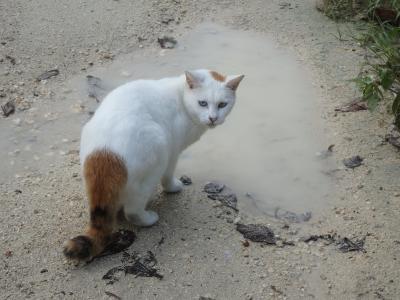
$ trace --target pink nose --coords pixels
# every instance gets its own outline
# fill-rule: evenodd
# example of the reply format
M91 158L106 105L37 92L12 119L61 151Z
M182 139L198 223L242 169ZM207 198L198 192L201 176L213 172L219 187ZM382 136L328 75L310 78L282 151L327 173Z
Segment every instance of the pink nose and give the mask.
M209 117L209 121L210 119L211 123L214 123L217 119L217 117L212 118L214 117Z

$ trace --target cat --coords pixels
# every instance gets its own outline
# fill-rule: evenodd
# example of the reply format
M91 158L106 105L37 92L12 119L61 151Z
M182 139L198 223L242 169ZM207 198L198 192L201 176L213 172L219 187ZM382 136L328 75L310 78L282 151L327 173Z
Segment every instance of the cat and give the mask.
M202 69L193 71L187 71L184 75L156 80L138 80L127 83L117 88L107 95L89 122L83 128L81 137L80 156L87 196L89 201L90 217L89 227L84 235L77 236L69 240L64 249L65 257L86 261L101 253L108 242L114 228L118 213L122 208L127 220L138 226L150 226L158 221L158 213L145 208L160 181L165 192L174 193L181 191L183 184L173 176L178 157L182 151L201 137L205 131L223 123L235 104L237 88L244 76L224 76L214 71Z

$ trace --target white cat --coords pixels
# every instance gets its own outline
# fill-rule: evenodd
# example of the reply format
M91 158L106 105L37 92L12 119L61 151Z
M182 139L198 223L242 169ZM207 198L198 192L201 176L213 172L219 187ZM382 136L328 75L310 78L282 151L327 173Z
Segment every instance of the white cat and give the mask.
M100 253L105 247L112 232L118 211L122 208L127 219L136 225L151 226L158 220L158 213L145 209L152 195L160 181L166 192L179 192L182 188L182 183L173 176L178 157L183 150L199 139L206 130L222 124L234 105L236 89L244 76L224 76L216 72L207 70L195 70L181 76L156 80L138 80L122 85L110 93L103 101L93 117L84 127L82 133L80 154L90 210L90 225L85 235L78 236L70 240L64 250L65 255L70 258L87 259Z

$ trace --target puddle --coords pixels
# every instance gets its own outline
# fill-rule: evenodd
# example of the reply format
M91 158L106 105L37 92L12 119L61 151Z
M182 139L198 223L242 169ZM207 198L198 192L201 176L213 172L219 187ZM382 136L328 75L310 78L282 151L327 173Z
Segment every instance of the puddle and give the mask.
M316 99L310 77L297 60L283 49L279 49L268 37L254 33L229 30L225 28L209 24L200 26L178 42L177 48L170 50L142 50L133 54L119 57L107 68L92 69L89 74L97 76L111 86L116 86L124 82L139 78L157 78L182 74L187 69L206 68L216 70L226 74L242 74L246 75L238 90L238 100L234 109L223 125L206 133L201 140L183 153L178 165L177 175L188 174L199 188L208 180L218 180L224 183L238 194L240 211L256 215L266 212L272 212L277 207L297 212L318 211L326 205L331 197L332 185L330 178L322 173L329 168L327 160L318 160L315 153L326 148L328 144L323 138ZM45 124L39 129L46 138L41 136L38 144L50 144L56 134L60 139L66 135L71 139L79 137L81 126L89 116L85 113L71 115L71 107L79 103L85 106L86 111L95 109L96 100L87 98L84 88L85 76L78 76L65 85L73 91L62 96L65 100L54 103L50 109L60 112L60 120L56 123Z
M255 214L274 211L275 206L298 212L309 210L315 212L326 206L332 191L332 181L322 173L329 167L328 162L319 160L315 154L326 147L322 132L317 105L317 98L313 91L310 77L296 60L282 49L278 49L274 43L266 37L252 33L232 31L213 27L202 27L192 34L185 43L186 49L181 60L182 65L190 67L206 67L234 74L239 73L247 74L238 91L238 100L232 113L222 126L209 132L195 145L184 152L179 163L178 173L190 174L197 181L203 182L210 179L219 179L232 188L240 195L239 209Z
M204 27L191 35L186 43L188 55L196 60L196 64L191 63L190 66L204 66L230 73L242 73L247 75L238 90L238 100L232 113L223 126L207 133L201 141L183 154L179 164L179 172L190 174L198 180L218 179L223 181L240 195L239 208L255 215L265 211L272 212L276 206L298 212L309 210L315 212L326 206L332 188L330 179L321 173L328 167L327 163L317 159L315 153L326 147L322 134L316 99L310 77L296 60L266 37L248 32L240 32L211 27Z

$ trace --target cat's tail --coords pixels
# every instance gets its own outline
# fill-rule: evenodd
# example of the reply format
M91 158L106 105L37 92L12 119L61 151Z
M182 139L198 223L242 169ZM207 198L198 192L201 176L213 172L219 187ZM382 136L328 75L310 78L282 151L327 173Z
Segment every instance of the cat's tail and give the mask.
M125 185L127 181L127 171L126 166L122 158L114 152L105 149L93 152L85 159L84 166L84 176L90 211L90 221L89 226L85 234L77 236L69 240L64 249L65 256L72 259L87 260L101 253L108 242L113 231L119 207L119 194L121 190Z

